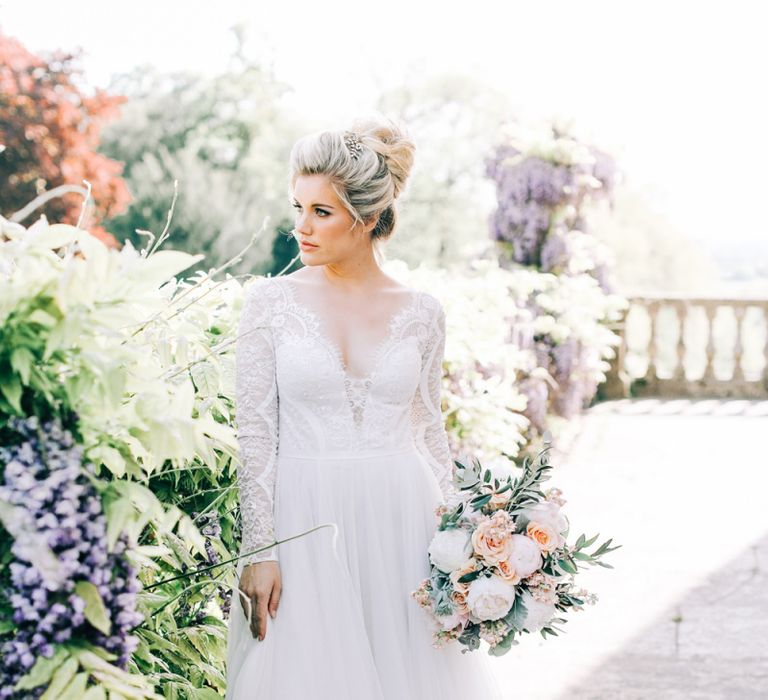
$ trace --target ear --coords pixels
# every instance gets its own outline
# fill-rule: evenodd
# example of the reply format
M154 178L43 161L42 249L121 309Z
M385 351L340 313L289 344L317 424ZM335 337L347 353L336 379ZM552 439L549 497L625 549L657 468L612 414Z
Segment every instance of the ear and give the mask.
M375 228L377 224L379 219L380 213L377 212L372 215L366 220L364 220L363 232L367 234L371 232Z

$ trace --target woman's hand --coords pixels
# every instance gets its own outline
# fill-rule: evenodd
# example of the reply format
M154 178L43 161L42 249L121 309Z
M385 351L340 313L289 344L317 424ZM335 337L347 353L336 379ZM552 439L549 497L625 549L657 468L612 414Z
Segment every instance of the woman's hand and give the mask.
M282 588L281 575L278 561L269 561L257 562L247 565L242 572L239 582L239 589L250 602L251 612L250 626L253 637L263 641L266 633L266 617L268 613L274 618L276 614ZM244 614L248 618L247 602L241 597L241 604Z

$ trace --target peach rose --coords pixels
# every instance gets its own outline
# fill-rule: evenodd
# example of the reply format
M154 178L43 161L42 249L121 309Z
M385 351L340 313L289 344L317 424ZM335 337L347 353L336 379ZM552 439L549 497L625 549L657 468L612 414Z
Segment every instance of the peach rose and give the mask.
M526 530L526 534L537 544L541 551L546 552L551 552L557 548L560 540L559 535L553 526L548 523L544 523L535 521L530 521L527 526Z
M479 562L474 559L470 559L461 567L451 572L449 575L454 591L458 592L464 595L468 592L469 587L469 583L461 583L457 580L465 575L481 568Z
M521 578L517 573L512 563L509 559L505 559L498 562L496 566L502 579L508 583L515 585L520 582Z
M567 520L560 510L559 505L553 501L543 501L526 508L519 514L524 518L539 525L543 525L548 527L554 535L552 539L555 540L554 548L561 547L565 544L565 539L564 535L568 529L568 524Z
M492 516L479 522L472 534L472 545L476 554L490 564L495 564L500 560L508 558L512 549L512 543L510 538L512 529L510 516L506 511L498 510Z
M458 584L462 586L466 586L466 590L454 590L451 596L452 602L454 603L456 611L463 616L468 616L470 612L469 607L466 601L466 597L468 592L468 584Z

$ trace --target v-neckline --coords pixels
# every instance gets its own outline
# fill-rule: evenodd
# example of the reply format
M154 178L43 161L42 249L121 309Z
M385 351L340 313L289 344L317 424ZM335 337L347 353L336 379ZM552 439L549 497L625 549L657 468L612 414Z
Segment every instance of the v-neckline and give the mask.
M291 301L295 306L303 310L312 320L315 330L316 337L324 344L334 358L336 367L347 384L365 385L375 377L380 367L380 362L383 358L383 352L393 339L397 324L415 305L419 292L415 289L409 289L409 300L399 309L392 314L388 320L385 334L372 351L373 361L373 369L360 378L350 374L339 346L325 331L319 314L305 304L297 301L296 291L293 287L293 281L287 276L283 276Z

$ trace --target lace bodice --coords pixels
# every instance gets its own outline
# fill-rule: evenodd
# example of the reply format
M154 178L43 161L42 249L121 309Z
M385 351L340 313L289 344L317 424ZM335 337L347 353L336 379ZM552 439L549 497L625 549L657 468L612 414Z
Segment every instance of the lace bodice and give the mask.
M319 315L301 300L295 281L288 277L258 278L245 289L236 347L236 420L241 463L238 473L242 522L242 552L249 552L275 541L273 507L278 456L347 456L414 445L431 468L445 497L452 493L453 460L450 453L441 410L442 365L445 341L445 314L439 299L424 291L410 289L408 301L389 319L386 335L372 352L371 370L363 377L350 376L338 347L323 330ZM244 558L245 563L277 559L277 547Z

